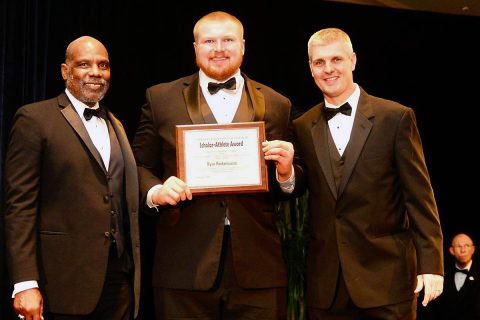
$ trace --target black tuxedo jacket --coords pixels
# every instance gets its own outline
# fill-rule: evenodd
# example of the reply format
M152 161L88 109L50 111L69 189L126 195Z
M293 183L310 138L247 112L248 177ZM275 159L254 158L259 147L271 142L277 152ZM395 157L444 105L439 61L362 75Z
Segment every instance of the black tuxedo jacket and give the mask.
M372 96L361 90L359 101L348 146L345 151L345 158L342 177L337 190L331 165L328 144L329 126L322 113L323 103L315 106L294 121L295 147L301 161L296 170L296 189L305 188L308 182L311 238L308 251L307 274L307 295L309 307L328 308L333 301L340 267L350 295L356 305L363 308L393 304L413 298L417 273L443 274L442 234L437 209L426 166L413 110L397 103Z
M271 192L267 193L196 196L190 201L185 201L174 207L159 207L160 211L157 215L155 260L153 270L153 285L159 287L193 290L208 290L213 286L218 270L222 245L225 213L228 207L228 217L231 223L231 241L235 273L240 286L247 288L261 288L282 287L286 285L286 272L282 256L279 235L275 226L274 201L277 192L274 167L269 167ZM200 107L198 73L169 83L159 84L146 90L146 103L143 107L140 124L132 145L138 166L142 204L145 203L146 194L151 187L161 183L171 176L177 176L175 130L175 125L201 124L205 123ZM253 121L265 121L267 140L283 139L288 127L291 104L289 100L270 88L247 78L244 74L245 87L251 99L255 115Z
M87 314L93 311L101 294L106 272L110 242L104 233L110 230L111 208L106 172L100 155L93 144L81 120L64 92L59 97L21 107L16 113L8 147L5 172L6 186L6 202L5 229L7 260L11 279L13 283L29 280L38 280L48 312L64 314ZM140 284L140 262L138 216L138 185L136 165L123 126L109 111L108 117L116 133L124 159L125 171L125 193L129 219L133 258L135 266L134 284L137 312Z

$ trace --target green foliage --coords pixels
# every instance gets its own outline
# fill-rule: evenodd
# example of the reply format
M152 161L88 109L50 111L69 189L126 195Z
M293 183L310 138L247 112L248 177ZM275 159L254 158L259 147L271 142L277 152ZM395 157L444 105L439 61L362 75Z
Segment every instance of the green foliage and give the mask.
M281 237L282 244L283 256L287 266L288 279L287 298L287 320L306 320L305 287L306 257L308 239L308 220L309 216L308 209L308 191L303 196L287 201L279 202L277 208L277 227Z

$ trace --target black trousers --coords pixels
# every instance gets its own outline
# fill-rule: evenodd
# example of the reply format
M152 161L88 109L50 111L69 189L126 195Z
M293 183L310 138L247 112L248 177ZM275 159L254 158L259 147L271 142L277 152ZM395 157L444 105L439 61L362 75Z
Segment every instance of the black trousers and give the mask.
M112 245L110 250L106 276L104 286L99 300L97 305L92 313L88 315L75 315L48 313L44 313L44 320L129 320L133 319L133 287L132 285L133 263L131 258L126 249L120 258L118 256L115 245Z

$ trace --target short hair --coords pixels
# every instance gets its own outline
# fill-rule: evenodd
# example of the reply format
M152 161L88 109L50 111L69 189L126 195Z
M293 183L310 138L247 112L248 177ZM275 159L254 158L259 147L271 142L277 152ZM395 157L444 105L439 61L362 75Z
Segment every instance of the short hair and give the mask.
M244 30L243 25L239 19L232 15L226 12L220 11L216 11L208 14L199 19L196 23L194 27L193 32L195 42L197 41L198 35L198 30L201 24L206 21L220 21L229 20L235 23L240 27L241 32L241 36L243 39Z
M340 29L336 28L325 28L314 33L310 38L308 42L308 55L310 61L311 55L311 48L314 42L321 42L327 44L331 43L335 41L342 41L348 49L350 53L353 53L353 47L350 38L347 33Z

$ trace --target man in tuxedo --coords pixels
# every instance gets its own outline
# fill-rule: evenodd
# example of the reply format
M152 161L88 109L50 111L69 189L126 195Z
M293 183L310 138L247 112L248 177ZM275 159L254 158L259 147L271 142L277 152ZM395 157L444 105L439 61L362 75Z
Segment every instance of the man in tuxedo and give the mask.
M475 246L471 238L466 233L459 233L453 237L449 251L456 262L448 266L445 271L445 286L444 291L440 297L433 303L430 309L432 313L428 319L445 320L455 320L459 319L466 320L476 320L480 319L480 269L477 262L472 260L473 255L475 251Z
M23 106L16 113L9 141L5 168L6 194L5 232L8 269L14 286L13 307L17 313L29 320L106 319L132 319L137 312L140 280L139 267L140 260L138 218L138 185L136 164L122 124L112 113L98 103L107 92L110 80L110 67L107 49L97 40L86 35L71 42L67 48L65 62L61 66L62 76L66 83L66 90L55 98Z
M153 283L157 319L284 319L286 312L286 272L281 252L280 239L275 226L274 199L282 193L276 184L274 161L270 162L269 178L271 187L269 193L237 193L206 195L193 195L188 185L177 177L175 125L208 124L228 124L234 122L265 121L267 140L283 139L288 126L291 104L288 99L266 86L252 80L240 72L245 46L242 23L235 17L225 12L213 12L201 18L194 27L194 46L197 64L200 70L195 74L167 83L159 84L147 89L140 123L132 145L137 162L139 173L141 200L149 211L156 215L156 244L153 271Z
M436 205L424 158L421 142L413 110L394 102L369 95L352 80L357 60L349 36L340 29L327 28L313 34L308 43L309 64L312 76L325 97L323 101L293 121L295 151L300 161L290 177L294 186L293 195L309 187L310 229L311 237L308 249L307 276L307 299L310 319L415 319L416 302L415 294L425 287L424 306L442 292L443 275L442 234ZM277 148L292 149L287 142L277 142Z

